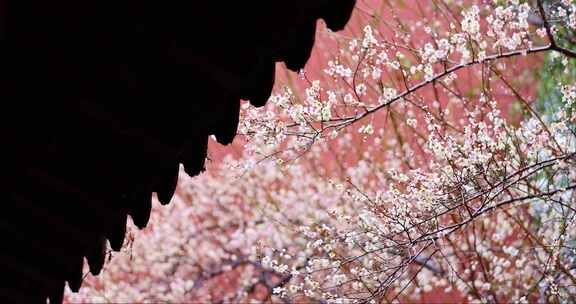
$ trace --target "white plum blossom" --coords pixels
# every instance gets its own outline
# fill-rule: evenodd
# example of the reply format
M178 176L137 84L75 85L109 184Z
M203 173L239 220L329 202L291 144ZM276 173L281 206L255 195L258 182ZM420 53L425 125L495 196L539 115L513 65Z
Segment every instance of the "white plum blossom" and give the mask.
M552 29L539 22L537 2L515 0L483 1L477 0L441 1L440 5L423 5L416 0L401 0L362 2L347 29L337 33L320 31L312 62L319 62L299 75L280 70L277 85L266 106L257 108L242 103L237 141L227 150L211 150L206 173L190 179L182 170L175 200L167 207L154 206L150 227L138 233L131 224L124 251L113 255L99 278L89 277L79 294L66 293L69 302L295 302L355 303L406 302L446 301L463 302L547 302L570 303L576 296L576 190L576 86L571 69L575 57L564 40L552 46L548 32L560 40L568 29L576 30L575 1L561 0L544 1ZM540 104L542 53L554 66L564 66L551 85L558 99L558 108Z

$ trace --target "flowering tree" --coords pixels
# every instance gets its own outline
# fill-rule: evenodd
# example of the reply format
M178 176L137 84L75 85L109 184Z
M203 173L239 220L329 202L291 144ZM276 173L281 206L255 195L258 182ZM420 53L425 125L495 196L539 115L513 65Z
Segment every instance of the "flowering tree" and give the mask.
M244 138L203 175L192 179L182 175L176 200L167 208L155 208L151 226L142 232L133 232L124 252L111 259L100 278L90 278L79 294L68 294L69 301L211 301L335 302L348 303L411 301L534 302L573 302L576 298L576 229L575 225L576 149L576 54L571 47L576 42L576 3L572 1L522 1L518 0L468 1L432 0L423 5L421 1L366 1L359 3L351 26L343 35L322 31L312 68L295 75L279 75L282 80L265 108L256 109L244 104L239 131Z

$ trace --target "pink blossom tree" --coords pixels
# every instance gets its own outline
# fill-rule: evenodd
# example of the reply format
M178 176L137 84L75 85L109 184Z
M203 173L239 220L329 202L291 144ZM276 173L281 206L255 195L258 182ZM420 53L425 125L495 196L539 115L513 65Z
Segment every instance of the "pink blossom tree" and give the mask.
M570 49L576 28L576 4L570 0L548 1L493 0L371 1L360 1L349 29L342 34L320 31L312 64L298 75L280 73L276 91L264 108L243 106L239 132L242 136L226 153L218 152L207 173L195 178L181 177L176 198L169 207L155 208L150 226L142 232L133 230L123 252L112 257L99 278L89 278L79 294L67 294L68 301L151 302L246 302L250 301L359 303L418 302L573 302L576 298L576 132L576 93L575 52ZM541 96L543 91L557 93L558 102L539 110L539 102L553 95ZM544 77L551 87L544 90Z

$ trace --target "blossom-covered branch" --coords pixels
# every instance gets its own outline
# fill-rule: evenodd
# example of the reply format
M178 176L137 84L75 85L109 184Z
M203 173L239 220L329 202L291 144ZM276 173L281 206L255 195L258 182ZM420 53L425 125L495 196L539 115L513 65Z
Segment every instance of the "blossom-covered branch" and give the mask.
M430 6L416 1L361 1L348 31L341 35L325 31L319 38L318 64L298 74L278 77L281 83L267 106L257 109L244 104L239 130L245 140L236 143L236 155L223 157L223 165L212 165L206 174L191 180L182 174L178 188L178 199L168 208L155 209L150 229L137 235L125 254L114 256L101 277L70 300L251 302L387 303L397 301L443 302L572 302L576 300L576 62L571 38L576 37L576 4L566 0L534 1L456 1L432 0Z

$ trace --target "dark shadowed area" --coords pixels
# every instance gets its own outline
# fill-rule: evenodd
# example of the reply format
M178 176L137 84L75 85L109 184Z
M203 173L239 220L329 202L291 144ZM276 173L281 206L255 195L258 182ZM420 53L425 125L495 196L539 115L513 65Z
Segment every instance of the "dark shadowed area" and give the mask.
M4 238L0 250L2 256L0 298L4 302L61 302L66 281L75 292L81 287L83 263L85 256L94 275L100 272L106 256L106 242L119 251L124 241L128 215L139 228L146 227L150 214L152 193L156 192L160 201L166 205L175 191L180 162L191 176L203 171L208 137L214 134L220 143L227 144L235 137L241 98L259 106L266 102L274 85L275 63L283 60L291 70L300 70L309 58L314 42L317 19L324 19L331 30L341 30L350 17L355 0L310 0L255 2L233 1L225 4L209 1L198 2L86 1L0 0L0 97L4 106L0 129L5 159L0 184L5 195L0 223Z

